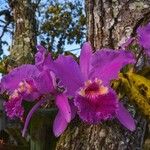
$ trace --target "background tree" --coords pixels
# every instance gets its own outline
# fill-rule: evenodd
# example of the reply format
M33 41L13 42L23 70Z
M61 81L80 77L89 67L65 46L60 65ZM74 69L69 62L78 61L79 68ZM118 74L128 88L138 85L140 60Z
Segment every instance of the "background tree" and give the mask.
M9 5L12 11L13 18L15 25L15 29L12 44L10 50L11 56L10 56L13 63L16 63L16 67L17 66L24 63L31 63L33 59L33 56L35 52L36 38L36 33L37 33L36 29L35 10L31 2L31 0L19 0L13 1L15 0L9 0Z
M64 49L64 45L69 44L81 44L84 40L85 42L86 24L85 13L84 9L83 2L79 0L67 1L56 1L32 0L30 1L30 5L28 9L23 8L23 6L18 6L18 2L16 0L16 2L9 0L2 0L0 9L0 45L1 49L0 50L0 55L4 56L3 55L3 50L11 51L11 55L12 53L12 47L11 43L14 43L15 39L14 38L18 37L18 39L20 39L16 34L15 36L14 32L17 32L20 37L21 35L19 33L21 29L24 25L22 25L22 19L26 19L26 27L24 28L24 32L27 31L23 35L25 39L24 43L28 41L28 38L26 38L27 34L30 36L34 36L32 34L37 38L32 40L35 41L30 45L34 45L36 39L39 42L37 43L41 43L51 51L59 53L63 53ZM24 18L20 18L24 15L16 16L19 14L19 10L20 8L20 13L24 13L22 12L25 11L25 16L28 15L28 17ZM36 29L34 33L29 33L32 31L28 31L34 27L34 29ZM26 29L27 25L29 27L30 25L30 28ZM14 9L18 9L16 13ZM34 11L34 14L32 14L32 11ZM8 48L10 45L11 47L11 48ZM27 20L30 20L28 23ZM35 54L35 48L33 51L34 51ZM34 19L33 23L32 19ZM9 40L7 39L9 36ZM23 57L25 56L21 56L19 57ZM7 44L7 47L5 45ZM15 22L18 21L17 23ZM28 56L31 57L33 56Z
M19 65L23 63L27 63L33 60L33 56L36 50L35 47L37 39L38 43L44 45L50 51L56 54L63 53L65 49L64 45L69 44L81 44L85 40L86 30L86 22L83 1L78 0L70 1L50 1L38 0L24 1L22 5L18 4L22 2L10 0L2 0L0 10L0 55L2 60L0 63L0 72L5 73L9 71L8 66L15 66ZM77 49L71 48L75 53L78 52L79 48ZM7 57L8 53L11 53L11 55ZM27 53L25 48L29 49ZM66 52L65 53L70 54L70 52ZM28 39L34 39L31 41Z
M47 4L47 8L45 12L44 11L43 23L40 24L40 31L39 29L40 38L47 46L48 44L48 48L50 51L54 51L58 53L63 53L64 49L64 45L67 43L68 44L74 44L72 43L80 44L85 40L86 26L86 22L85 15L83 7L82 1L78 0L76 1L65 1L63 2L53 1L49 4Z
M143 1L134 0L136 1L124 0L117 0L113 1L105 0L86 0L87 28L88 26L88 40L92 43L94 50L99 49L103 47L117 48L123 43L124 43L127 38L136 34L136 29L142 24L146 23L150 21L150 12L149 8L150 6L150 2L142 0ZM132 114L136 121L136 131L133 133L122 128L120 124L115 121L117 120L107 122L97 125L88 125L81 122L77 120L73 122L65 133L60 138L56 148L58 150L85 150L89 149L96 150L107 149L111 150L121 149L125 150L130 149L142 149L143 145L144 136L147 122L146 119L142 118L140 114L133 105L129 103L130 104L126 104L129 110ZM124 98L125 104L127 100L128 102L128 97Z

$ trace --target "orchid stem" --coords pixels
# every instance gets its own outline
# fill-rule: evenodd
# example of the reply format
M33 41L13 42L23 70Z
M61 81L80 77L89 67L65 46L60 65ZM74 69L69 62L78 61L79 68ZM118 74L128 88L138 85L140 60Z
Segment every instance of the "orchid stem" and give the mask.
M34 105L28 114L26 118L24 127L22 133L23 138L24 137L29 123L32 116L35 111L47 100L44 99L42 100L41 100Z

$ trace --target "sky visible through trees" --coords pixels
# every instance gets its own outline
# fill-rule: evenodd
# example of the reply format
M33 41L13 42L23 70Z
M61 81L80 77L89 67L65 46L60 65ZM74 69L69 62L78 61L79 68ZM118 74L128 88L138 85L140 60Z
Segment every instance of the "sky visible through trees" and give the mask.
M70 2L74 4L75 3L80 2L80 8L74 8L73 7L74 14L78 17L74 16L74 18L72 21L73 24L72 29L70 27L71 25L67 26L70 28L70 30L67 31L71 31L74 28L76 28L72 33L74 34L73 35L69 35L70 36L71 41L69 44L67 41L68 37L66 37L67 35L62 35L62 33L57 33L60 35L56 35L55 42L55 50L58 45L59 40L60 36L66 36L63 38L66 38L65 43L62 44L63 51L70 51L71 49L72 53L73 53L77 55L79 54L81 44L85 41L85 36L82 32L84 32L85 33L85 25L82 29L82 24L79 23L79 26L78 23L76 27L75 23L76 24L78 20L79 15L83 15L80 11L79 14L78 14L77 10L82 11L78 9L82 9L83 14L85 16L84 10L81 8L85 8L82 6L84 6L83 1L74 1L70 0L64 1L60 0L55 2L54 3L53 2L42 0L41 0L36 13L36 17L38 24L39 32L37 39L37 43L38 45L41 41L46 42L47 38L51 33L51 32L48 33L49 28L43 29L45 28L42 28L44 31L46 33L42 34L41 34L43 31L41 31L41 26L43 23L42 21L48 22L48 19L54 19L55 21L55 16L57 19L57 14L48 14L51 17L47 17L46 15L47 11L51 5L52 4L52 2L54 7L57 3L68 3ZM0 15L0 36L2 36L0 43L1 41L0 49L1 55L1 59L2 58L9 55L9 47L11 46L12 42L13 34L14 30L14 26L13 22L11 22L7 25L7 18L6 14L2 14L2 12ZM4 10L8 10L10 13L11 16L12 14L12 13L9 7L7 0L1 0L0 3L0 12L1 12ZM81 36L79 35L76 39L73 37L75 33L77 28L77 31L77 32L81 33ZM66 9L66 5L62 5L64 6L60 6L60 8L65 7L62 9ZM68 12L62 11L64 12L67 14L69 11L69 9L68 8ZM38 1L34 1L35 3ZM80 36L81 38L81 41L80 41ZM85 23L84 21L81 22ZM78 41L77 43L76 40L78 40ZM51 7L51 8L55 8L53 7ZM46 26L47 28L47 23ZM7 27L5 28L6 25ZM5 33L4 31L5 29ZM82 36L83 35L83 37L81 37ZM42 40L41 38L42 36Z

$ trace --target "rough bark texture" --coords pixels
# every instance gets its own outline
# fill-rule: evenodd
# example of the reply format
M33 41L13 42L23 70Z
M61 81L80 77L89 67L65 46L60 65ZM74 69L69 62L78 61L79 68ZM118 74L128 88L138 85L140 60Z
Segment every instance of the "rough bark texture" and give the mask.
M31 0L9 0L9 4L12 10L15 26L15 28L12 46L11 46L10 50L11 54L11 61L13 64L13 66L17 66L21 64L27 63L31 63L33 59L33 55L35 51L36 37L36 25L35 14L35 10L32 6Z
M136 30L139 25L146 23L150 21L150 0L86 0L86 4L88 32L88 39L93 46L95 50L104 47L114 48L118 48L127 38L136 34ZM136 131L133 133L123 128L116 120L97 125L89 125L82 123L78 120L73 122L68 128L66 132L61 136L57 144L56 149L61 150L143 150L143 143L147 122L136 110L134 106L128 104L127 106L135 119L136 123Z
M145 22L148 22L150 19L150 1L148 0L86 0L87 19L88 31L88 38L89 40L92 44L95 49L98 49L102 47L117 48L122 43L129 37L136 34L135 33L135 32L138 26Z
M23 64L32 63L34 59L33 58L35 52L36 40L36 27L35 10L33 6L32 5L31 0L8 0L9 5L12 11L13 20L14 22L14 26L13 39L12 44L10 48L10 55L8 59L8 70L14 68ZM12 128L14 126L19 126L20 122L16 121L12 122L13 121L8 120L7 125L8 128L10 124ZM18 147L22 144L20 144L17 148L13 148L13 144L11 148L9 145L10 149L22 149ZM28 149L27 147L26 150Z

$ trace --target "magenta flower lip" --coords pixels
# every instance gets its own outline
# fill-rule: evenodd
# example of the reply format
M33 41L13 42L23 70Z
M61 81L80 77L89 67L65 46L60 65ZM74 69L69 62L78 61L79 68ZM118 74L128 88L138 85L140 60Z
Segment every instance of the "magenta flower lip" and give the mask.
M127 64L134 64L135 60L133 54L128 51L122 50L117 51L113 51L108 49L104 49L96 52L97 53L92 54L92 49L89 43L85 43L82 48L80 56L79 65L75 61L71 56L66 56L60 55L53 65L53 70L58 78L60 79L62 84L67 90L67 94L74 97L74 104L77 108L78 116L84 121L90 123L99 123L104 120L111 119L117 117L120 122L126 127L130 130L133 130L135 127L134 121L126 109L122 106L118 100L117 95L111 88L109 84L112 79L117 79L119 71ZM120 116L120 112L125 115L124 119ZM119 111L119 116L118 114Z
M86 98L90 100L93 100L94 103L94 101L96 102L98 97L101 95L104 95L108 93L108 88L102 85L102 81L96 78L94 81L88 80L85 82L84 87L80 88L79 92L78 93L79 95Z

